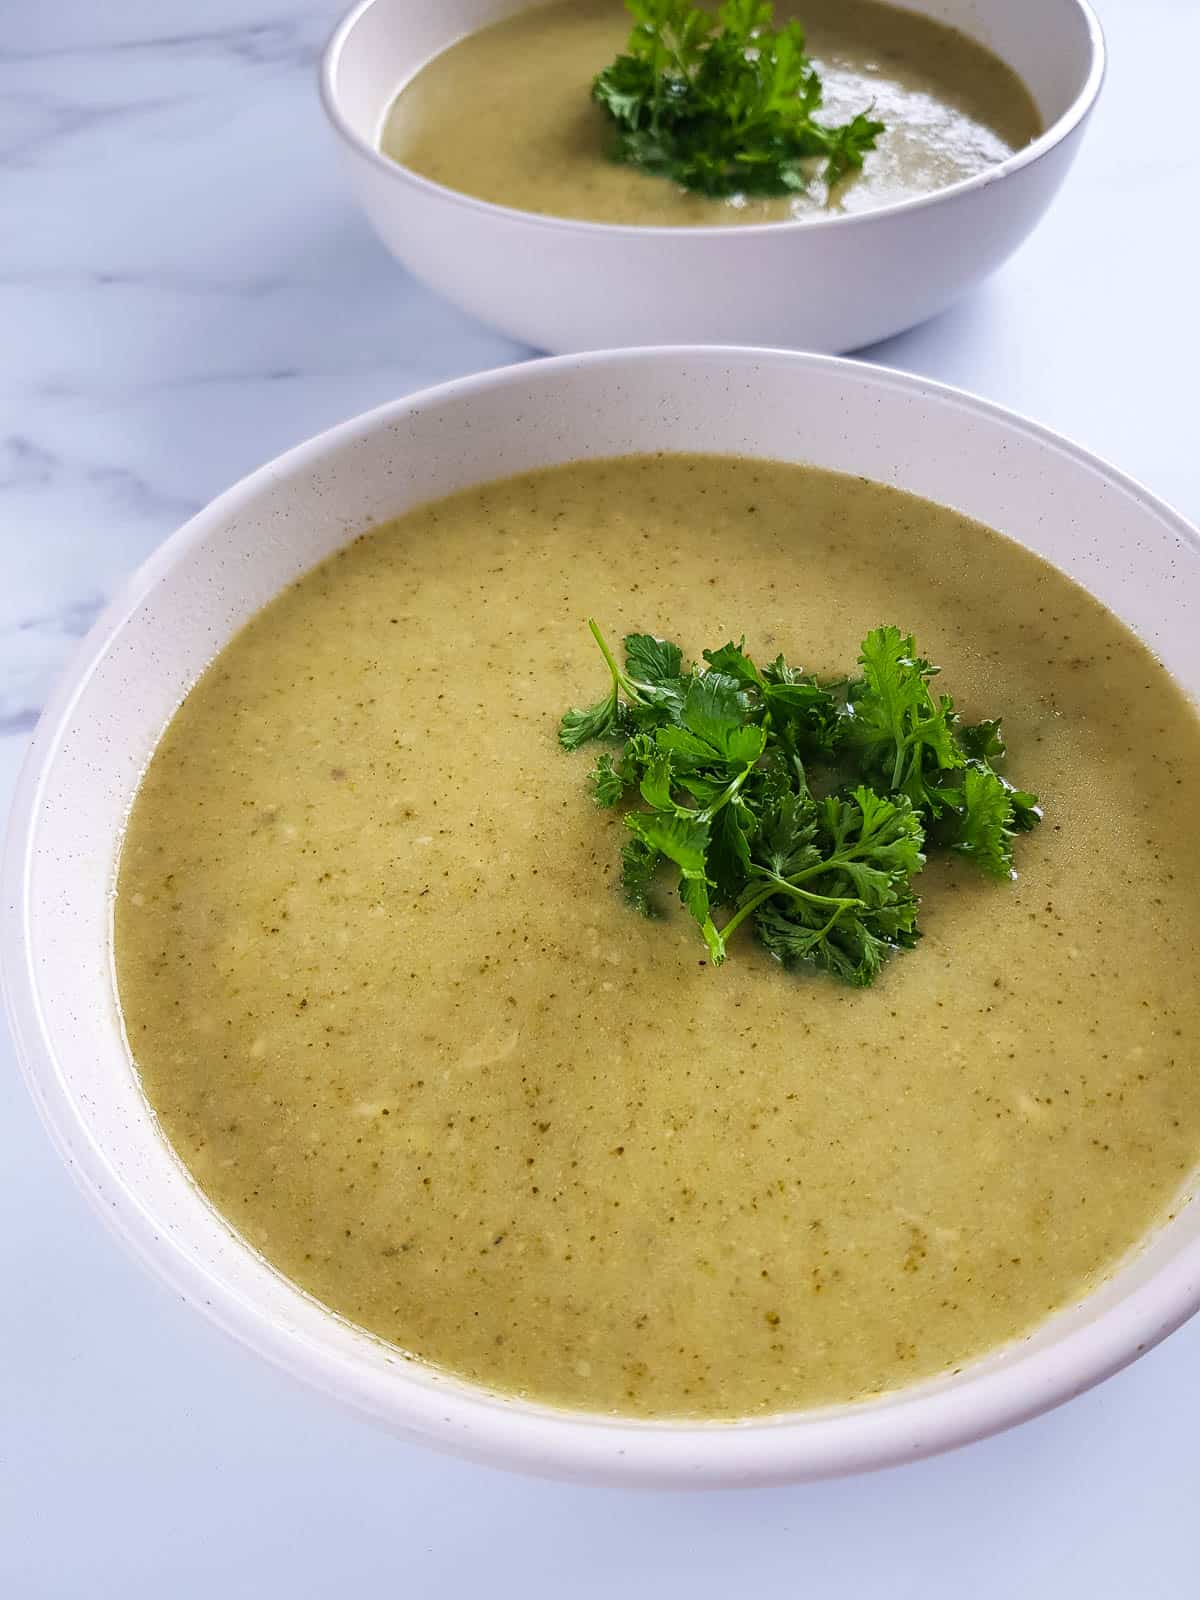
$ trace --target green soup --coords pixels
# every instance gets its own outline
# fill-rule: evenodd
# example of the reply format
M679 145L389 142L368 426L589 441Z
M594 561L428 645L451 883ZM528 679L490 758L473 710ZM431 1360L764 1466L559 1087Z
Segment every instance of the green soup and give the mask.
M1170 1209L1200 1153L1200 855L1188 848L1200 775L1200 722L1163 669L1101 604L1022 548L952 512L859 479L749 460L670 456L577 464L471 490L368 533L271 602L216 659L167 729L136 798L121 858L114 922L120 1002L146 1092L176 1150L215 1205L272 1264L339 1313L430 1363L499 1390L600 1412L730 1418L867 1396L966 1363L1088 1291ZM932 866L922 878L924 940L865 992L786 973L748 939L714 972L686 915L650 924L625 907L612 882L622 829L587 796L586 757L558 749L558 714L599 689L588 613L609 631L668 631L690 650L748 629L748 648L830 674L845 669L867 629L890 620L915 631L966 715L1003 711L1014 773L1042 794L1049 820L1022 843L1020 880L997 886L964 863ZM1152 706L1155 738L1130 743Z
M398 95L382 133L382 151L419 174L471 196L527 211L600 222L648 225L702 225L773 221L866 210L940 189L995 166L1043 132L1028 89L1002 61L962 33L923 17L869 0L814 0L777 6L778 16L800 14L823 81L828 120L842 121L871 106L888 128L860 173L829 192L818 176L822 163L813 162L813 183L805 195L778 198L713 200L609 160L610 128L605 115L590 99L591 80L625 47L631 21L620 0L561 0L529 9L462 39L427 64Z

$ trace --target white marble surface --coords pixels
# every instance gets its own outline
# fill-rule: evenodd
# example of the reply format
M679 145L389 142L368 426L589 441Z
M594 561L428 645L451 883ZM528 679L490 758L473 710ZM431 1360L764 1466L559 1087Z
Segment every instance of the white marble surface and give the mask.
M1040 1597L1194 1596L1195 1439L1200 1429L1200 1322L1111 1383L1050 1417L955 1456L865 1481L721 1497L639 1496L526 1482L418 1452L347 1418L241 1354L127 1262L57 1168L0 1038L0 1594L13 1600L368 1595L674 1596ZM340 189L313 92L312 61L338 0L48 0L0 5L0 801L5 798L49 680L112 586L190 511L254 464L337 419L430 381L523 355L404 280L369 236ZM1200 451L1196 450L1196 271L1200 161L1191 99L1200 35L1197 0L1101 0L1113 52L1113 73L1082 161L1049 221L999 278L958 310L875 353L877 358L975 388L1073 434L1200 518Z

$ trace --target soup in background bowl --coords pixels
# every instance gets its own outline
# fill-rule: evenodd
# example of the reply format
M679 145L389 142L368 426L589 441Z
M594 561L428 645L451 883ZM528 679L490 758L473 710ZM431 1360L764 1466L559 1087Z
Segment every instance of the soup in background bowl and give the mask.
M882 1465L962 1442L1051 1405L1127 1361L1194 1309L1196 1098L1190 1086L1190 972L1173 972L1163 919L1189 916L1186 878L1168 879L1159 838L1195 743L1194 535L1169 512L1090 457L988 406L910 378L813 358L713 350L619 353L490 373L381 410L295 451L224 497L164 546L97 628L39 730L18 798L7 870L6 987L34 1096L83 1185L152 1266L248 1344L392 1426L489 1460L615 1482L767 1482ZM702 971L670 928L644 927L599 892L592 921L564 911L612 841L572 759L553 747L554 712L587 691L593 664L575 639L585 605L700 646L743 626L832 671L865 625L894 619L923 633L965 708L1007 713L1016 774L1047 789L1048 830L1031 841L1017 885L927 883L928 937L865 995L781 973L748 945L720 972ZM439 976L487 951L489 910L470 910L450 839L499 827L522 774L548 789L533 930L552 951L436 1000ZM461 728L476 727L501 790L446 827L420 819L410 750L435 744L436 693L416 695L404 634L436 665L440 621L460 645L443 676ZM1122 905L1079 834L1122 850L1157 958L1111 970ZM655 1244L674 1160L648 1148L670 1125L696 1192L677 1244ZM472 650L520 673L520 717L469 690ZM1173 771L1124 747L1128 705L1149 696ZM585 1164L586 1201L554 1222L537 1178ZM695 1040L662 1070L642 1042L659 1024L679 1040L675 1001L696 1018ZM800 1156L820 1215L757 1191ZM124 847L116 951L128 1042L112 988L111 898L118 847L149 761ZM392 916L396 971L349 970L337 933L349 929L378 967ZM648 534L659 555L633 587L619 552ZM630 974L653 972L680 992L657 1016ZM528 1102L532 1059L509 1015L539 1037L542 1110ZM483 1250L504 1234L527 1258L498 1277ZM465 738L423 797L451 801ZM698 1395L667 1330L707 1365ZM887 1010L911 1043L879 1047ZM864 1326L852 1340L837 1317L858 1300ZM738 1009L737 1049L710 1042ZM551 681L545 705L527 681L538 662ZM533 865L516 847L508 868L529 885ZM614 1020L636 1024L615 1062ZM590 959L627 938L627 962ZM772 1064L751 1063L756 1030Z
M601 223L677 226L764 223L856 213L934 192L998 166L1044 131L1034 100L1016 74L992 52L957 30L878 0L811 0L776 7L778 23L795 15L805 28L807 50L820 75L824 96L821 116L830 126L866 111L884 127L862 170L829 188L815 159L803 194L710 198L611 159L615 125L591 98L592 79L626 49L632 19L619 0L557 0L514 15L459 41L421 69L390 107L381 136L382 152L420 175L466 194L516 209Z

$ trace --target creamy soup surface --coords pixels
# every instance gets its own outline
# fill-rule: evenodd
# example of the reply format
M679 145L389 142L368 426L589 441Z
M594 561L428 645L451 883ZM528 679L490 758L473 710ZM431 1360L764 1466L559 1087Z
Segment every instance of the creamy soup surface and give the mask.
M521 12L465 38L429 62L398 95L381 134L384 153L426 177L464 193L518 209L584 220L641 225L698 225L776 221L869 209L943 188L1000 163L1042 133L1040 116L1026 87L1005 63L955 29L871 0L814 0L776 6L777 17L800 16L826 91L822 119L840 123L871 107L888 128L861 171L829 192L814 161L811 189L799 196L720 200L698 195L610 160L611 122L589 96L593 77L625 49L632 21L619 0L559 0Z
M1172 1206L1200 1153L1200 854L1187 848L1200 776L1200 721L1149 652L1088 594L1015 544L953 513L883 487L811 469L734 459L670 456L577 464L477 488L368 533L279 596L222 651L166 731L133 808L121 859L114 920L120 996L136 1065L167 1135L207 1196L269 1261L337 1312L430 1362L499 1390L601 1412L729 1418L870 1395L966 1362L1088 1290ZM592 613L611 636L642 629L673 635L693 654L731 636L825 674L845 672L865 631L884 621L912 629L967 715L1004 713L1013 776L1041 792L1048 822L1019 845L1019 881L996 885L964 863L932 866L923 877L925 939L865 992L782 970L747 937L716 972L683 912L652 924L625 907L613 883L623 828L587 795L588 755L558 749L558 714L604 693L605 669L582 621Z

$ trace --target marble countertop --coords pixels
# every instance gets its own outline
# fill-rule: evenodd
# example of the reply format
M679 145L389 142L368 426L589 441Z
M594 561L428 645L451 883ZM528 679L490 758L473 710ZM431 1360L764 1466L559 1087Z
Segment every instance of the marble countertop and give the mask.
M139 1272L95 1222L52 1155L0 1036L0 1593L15 1600L356 1594L578 1596L766 1596L1181 1597L1194 1595L1194 1438L1200 1426L1200 1321L1118 1378L1049 1417L950 1457L865 1480L727 1496L635 1495L528 1482L417 1451L344 1416L243 1354ZM335 17L338 0L58 0L8 9L0 35L0 805L53 676L116 583L195 508L260 461L339 419L432 381L529 355L408 282L370 235L342 189L314 94L313 57ZM871 358L973 388L1069 433L1200 520L1200 452L1195 448L1200 155L1191 120L1200 13L1196 0L1100 0L1113 54L1112 74L1078 168L1041 231L994 281L950 314L869 354Z

